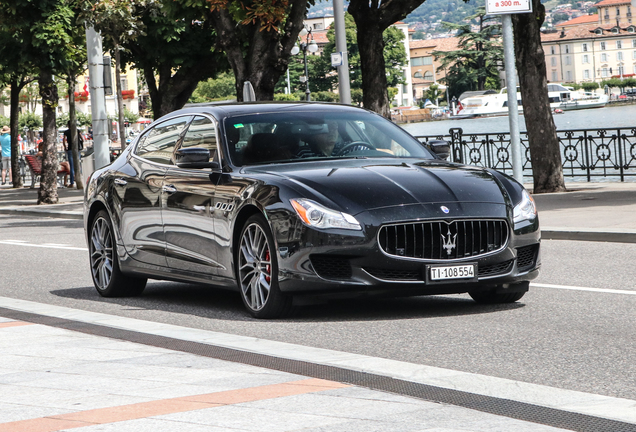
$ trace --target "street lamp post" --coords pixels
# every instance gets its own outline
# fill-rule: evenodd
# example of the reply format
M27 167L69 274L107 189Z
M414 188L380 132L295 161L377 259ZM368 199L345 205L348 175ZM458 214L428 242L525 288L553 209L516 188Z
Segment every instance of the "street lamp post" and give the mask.
M304 63L305 75L299 79L306 84L306 102L311 100L310 94L308 72L307 55L307 51L314 53L318 51L318 47L312 36L311 32L311 28L304 27L299 34L298 43L292 48L291 53L292 55L296 55L303 51ZM305 36L305 41L301 40Z

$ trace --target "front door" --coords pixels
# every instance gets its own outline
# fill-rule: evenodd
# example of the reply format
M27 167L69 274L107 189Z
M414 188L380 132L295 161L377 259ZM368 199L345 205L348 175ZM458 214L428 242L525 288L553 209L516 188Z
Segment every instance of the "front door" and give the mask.
M211 169L185 169L173 167L168 170L163 187L163 216L168 267L183 271L214 275L218 274L218 241L214 221L216 183L218 176L213 175ZM219 161L216 134L216 125L213 120L203 116L196 116L190 125L179 148L194 147L205 148L210 151L210 161Z
M164 178L169 167L173 162L173 152L191 116L181 116L158 124L141 136L127 167L130 172L121 172L114 180L114 188L120 202L121 229L124 246L132 258L139 262L166 267L165 246L165 237L162 216L162 197L164 186Z

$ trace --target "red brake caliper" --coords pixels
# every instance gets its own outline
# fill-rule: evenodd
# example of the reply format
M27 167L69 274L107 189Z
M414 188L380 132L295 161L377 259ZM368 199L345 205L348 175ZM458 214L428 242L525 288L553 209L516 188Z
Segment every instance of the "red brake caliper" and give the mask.
M265 279L269 284L271 280L271 265L269 264L267 264L265 270L266 268L267 275L265 278ZM268 249L266 252L265 259L266 261L270 261L270 253Z

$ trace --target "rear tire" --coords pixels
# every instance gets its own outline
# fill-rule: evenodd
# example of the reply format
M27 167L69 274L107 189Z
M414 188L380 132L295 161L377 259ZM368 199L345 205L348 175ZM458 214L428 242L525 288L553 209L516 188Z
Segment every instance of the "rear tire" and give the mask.
M293 298L282 293L279 288L277 254L274 246L274 242L268 224L262 215L258 214L250 217L246 222L241 232L235 258L237 283L240 290L242 300L249 313L255 318L266 319L278 318L287 315L291 309Z
M104 297L120 297L137 296L141 294L145 288L148 279L129 276L121 272L119 265L119 261L112 223L108 214L104 209L97 213L90 226L89 246L91 270L94 285L99 294Z

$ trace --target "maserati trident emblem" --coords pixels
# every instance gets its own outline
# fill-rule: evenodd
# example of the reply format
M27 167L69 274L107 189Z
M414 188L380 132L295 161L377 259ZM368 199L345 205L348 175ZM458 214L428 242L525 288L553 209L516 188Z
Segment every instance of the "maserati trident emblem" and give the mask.
M448 208L445 206L441 206L440 209L446 214L448 214L450 212L449 208Z
M452 235L450 231L450 225L448 228L447 237L446 237L442 234L441 234L443 245L443 247L446 251L447 255L451 255L452 251L456 246L456 240L457 234Z

